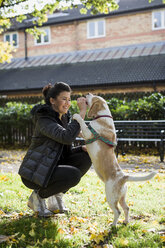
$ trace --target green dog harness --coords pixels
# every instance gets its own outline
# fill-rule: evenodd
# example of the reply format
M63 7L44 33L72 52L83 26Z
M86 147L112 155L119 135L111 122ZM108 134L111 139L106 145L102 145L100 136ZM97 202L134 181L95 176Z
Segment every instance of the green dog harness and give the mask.
M95 141L100 140L108 145L108 146L113 147L117 145L118 144L114 143L111 141L101 136L92 128L90 124L89 123L88 127L90 131L91 131L94 136L92 139L89 139L85 141L86 144L90 144L94 142Z

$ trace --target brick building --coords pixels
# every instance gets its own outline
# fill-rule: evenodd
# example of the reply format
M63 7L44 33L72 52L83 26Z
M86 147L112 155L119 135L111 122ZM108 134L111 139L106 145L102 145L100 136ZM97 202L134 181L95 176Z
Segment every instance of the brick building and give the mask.
M80 13L80 6L76 9L71 9L61 12L57 12L49 16L48 20L41 29L45 31L45 37L42 33L37 41L33 36L25 32L26 28L32 27L32 19L29 18L20 24L13 21L13 25L11 29L0 36L0 40L13 41L16 48L12 62L9 64L5 63L0 65L0 95L10 97L40 96L42 87L49 82L64 81L70 84L74 94L84 93L88 91L93 91L97 93L110 94L134 92L165 92L165 4L160 0L154 1L150 3L146 0L119 0L119 9L108 14L102 14L92 15L89 10L86 15Z

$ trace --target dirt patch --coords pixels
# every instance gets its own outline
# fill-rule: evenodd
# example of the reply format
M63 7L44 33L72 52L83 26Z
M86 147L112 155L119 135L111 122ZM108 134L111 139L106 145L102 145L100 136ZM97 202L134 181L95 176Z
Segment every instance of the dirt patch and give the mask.
M159 156L143 155L138 155L128 154L124 156L120 155L118 157L118 161L122 169L126 170L144 172L155 170L161 171L163 172L165 168L165 162L161 163L160 160ZM0 172L5 173L17 173L21 164L22 161L26 153L26 150L0 150Z

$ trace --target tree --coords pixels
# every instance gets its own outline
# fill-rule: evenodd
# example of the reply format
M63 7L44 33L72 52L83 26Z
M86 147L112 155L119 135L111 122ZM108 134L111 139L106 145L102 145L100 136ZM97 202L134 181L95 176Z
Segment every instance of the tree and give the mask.
M37 37L41 33L37 27L42 26L43 23L47 21L47 17L48 13L51 14L55 11L62 10L69 8L77 7L77 0L46 0L48 1L42 0L0 0L0 34L10 29L12 24L13 20L21 23L24 20L28 18L29 14L34 19L33 23L34 27L25 31ZM79 0L79 4L82 4L81 13L84 14L90 9L91 13L95 14L99 12L102 13L107 13L118 8L117 0ZM12 53L14 49L8 42L4 42L0 41L0 63L6 62L10 62L12 57Z

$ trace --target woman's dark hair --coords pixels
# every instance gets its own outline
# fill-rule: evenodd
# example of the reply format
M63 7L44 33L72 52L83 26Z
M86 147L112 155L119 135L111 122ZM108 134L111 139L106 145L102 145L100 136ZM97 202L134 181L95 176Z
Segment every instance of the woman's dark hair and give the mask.
M63 82L58 82L54 84L54 85L53 87L50 83L44 87L42 91L45 101L46 104L51 105L50 100L51 97L55 99L56 99L59 94L64 91L71 92L71 89L69 85Z

